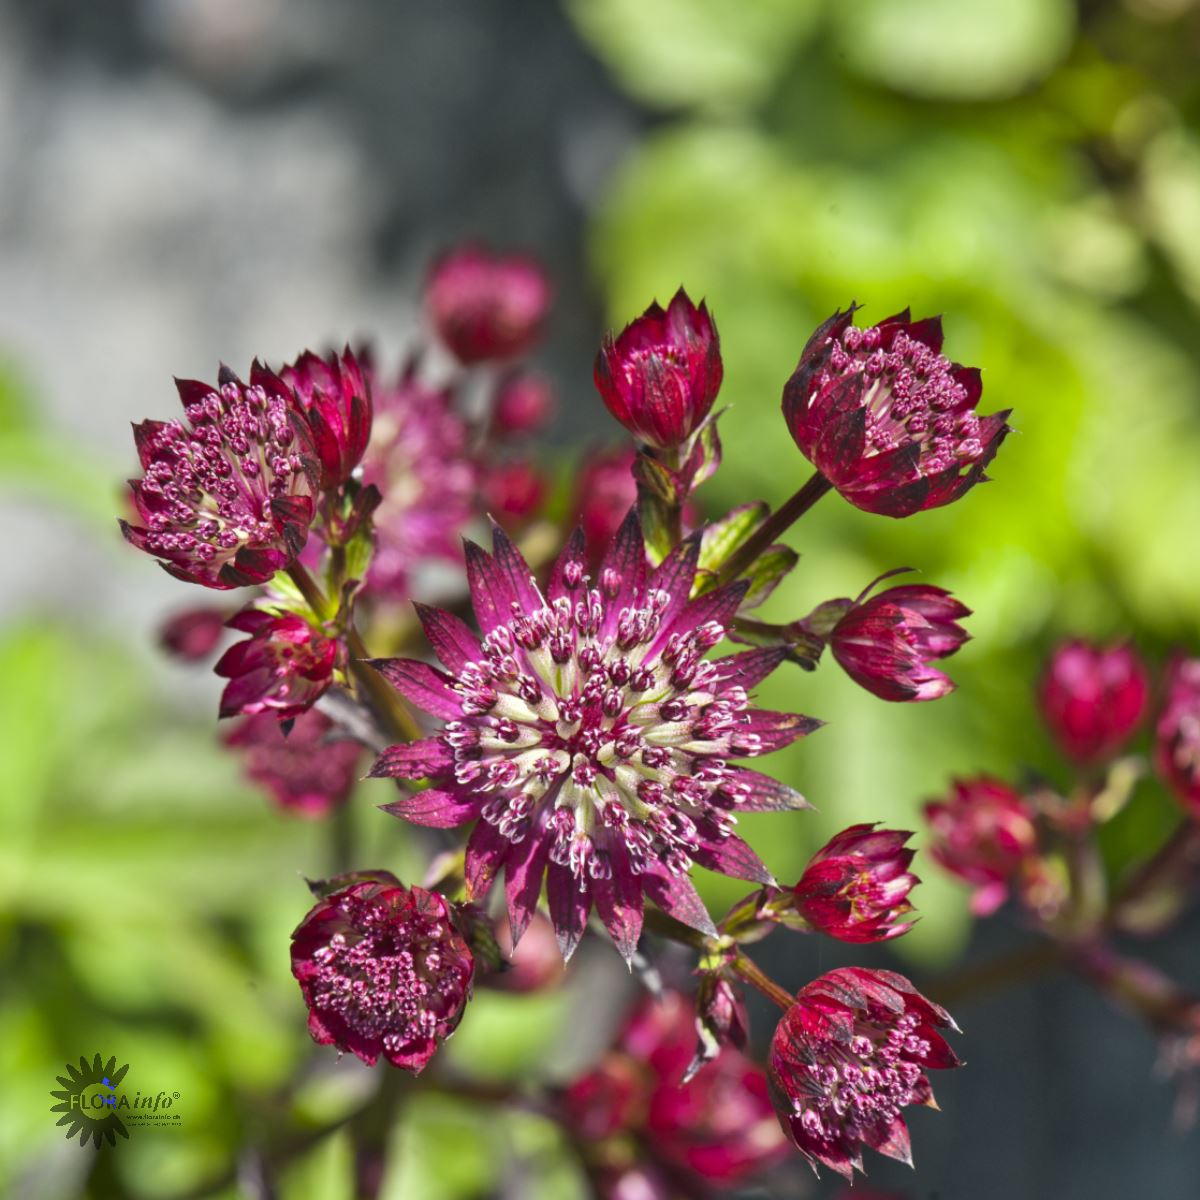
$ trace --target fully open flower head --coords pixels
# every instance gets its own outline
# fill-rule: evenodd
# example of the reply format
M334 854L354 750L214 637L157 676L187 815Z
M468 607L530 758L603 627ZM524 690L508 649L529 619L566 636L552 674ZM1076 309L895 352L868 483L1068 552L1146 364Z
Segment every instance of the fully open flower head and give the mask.
M377 486L383 498L373 517L377 545L368 574L369 594L397 601L408 600L413 573L432 560L461 561L460 532L473 513L480 471L468 449L468 427L455 410L453 392L432 387L420 380L415 362L409 362L392 382L368 366L375 409L372 435L364 463L363 482Z
M1195 817L1200 818L1200 659L1177 657L1169 667L1166 684L1166 699L1156 727L1154 759L1157 770L1187 810Z
M475 964L464 940L455 929L445 900L439 894L377 880L364 880L332 894L315 905L292 935L292 967L309 1009L309 1031L318 1044L334 1045L373 1065L381 1055L397 1066L419 1074L440 1044L456 1029L470 994Z
M305 544L313 516L319 473L309 429L291 392L276 375L255 362L247 385L222 366L218 389L192 379L175 381L187 421L144 421L133 428L144 478L129 483L143 526L119 523L128 542L158 558L166 571L180 579L219 589L262 584L293 561Z
M902 918L913 909L907 897L919 880L909 869L915 851L904 847L912 833L878 829L875 824L857 824L842 831L814 855L792 893L795 910L816 929L842 942L869 943L901 936L913 926Z
M833 315L812 336L783 392L783 411L794 440L809 460L848 501L867 512L900 517L955 501L980 480L1008 431L1006 411L982 418L975 412L981 393L980 371L951 362L940 353L943 339L940 317L913 322L907 310L867 329L852 325L853 309Z
M502 867L515 941L529 922L545 874L550 910L565 957L574 952L593 904L624 957L631 958L641 931L644 895L684 923L711 934L713 925L689 878L692 863L757 883L771 880L759 858L733 831L739 812L804 806L796 793L729 760L763 754L787 745L820 724L804 716L753 709L748 694L783 658L774 647L704 662L732 619L746 586L734 584L688 601L698 558L699 538L687 539L651 572L636 511L631 510L592 579L586 572L584 539L577 531L559 558L544 594L511 539L496 529L493 556L467 543L467 573L483 642L449 612L417 606L427 634L446 671L404 658L378 662L381 672L410 702L448 721L440 736L386 750L373 775L433 779L436 786L394 802L388 810L420 824L452 827L480 817L466 848L466 880L472 898L484 897Z
M594 381L610 413L639 440L660 450L683 445L709 414L724 376L718 333L703 301L697 309L681 286L665 311L655 302L616 338L606 333L594 367Z
M361 749L357 742L337 735L337 727L319 711L310 710L298 717L287 734L271 713L261 713L237 722L224 736L224 743L239 754L247 778L267 791L280 808L304 817L322 817L347 800L354 786Z
M296 393L310 429L315 450L321 469L321 488L330 490L346 482L363 457L370 437L372 421L372 401L368 381L354 354L347 348L342 354L323 359L311 352L304 353L296 362L281 369L278 377Z
M862 1171L862 1146L912 1165L910 1139L901 1111L911 1104L933 1104L926 1070L957 1067L960 1062L937 1030L955 1025L947 1012L921 995L906 978L890 971L850 967L830 971L802 989L774 1031L768 1062L771 1097L783 1127L815 1171L822 1164L851 1179L855 1169Z
M551 287L543 270L534 260L518 255L496 255L479 246L466 245L449 252L434 263L427 282L426 303L432 322L443 342L463 365L510 358L528 352L538 337L551 300Z
M641 1154L675 1185L670 1195L708 1194L705 1185L733 1186L787 1155L787 1144L774 1119L764 1071L737 1050L725 1048L692 1080L684 1084L683 1076L694 1051L693 1007L682 994L668 989L660 998L646 997L633 1010L611 1051L589 1072L573 1083L564 1094L564 1108L572 1127L590 1141L627 1133L637 1139Z
M330 685L337 658L337 642L316 630L303 618L291 613L275 614L249 607L230 620L228 626L252 635L229 648L214 667L215 673L229 680L221 696L220 717L273 712L279 721L291 719L310 709Z
M954 689L954 682L929 664L952 654L970 637L957 622L970 614L970 610L941 588L924 585L902 585L885 590L852 606L835 626L829 639L833 656L854 681L882 699L892 701L922 701L940 698Z
M1149 687L1147 672L1132 645L1125 643L1104 648L1076 638L1057 646L1049 661L1039 687L1038 697L1042 715L1062 750L1071 758L1082 763L1101 761L1118 752L1137 728L1145 712Z
M926 804L924 811L934 839L929 852L943 868L976 887L971 906L978 916L989 915L1006 899L1011 880L1037 852L1037 836L1029 805L1022 797L1000 781L985 776L968 780L955 780L947 800Z

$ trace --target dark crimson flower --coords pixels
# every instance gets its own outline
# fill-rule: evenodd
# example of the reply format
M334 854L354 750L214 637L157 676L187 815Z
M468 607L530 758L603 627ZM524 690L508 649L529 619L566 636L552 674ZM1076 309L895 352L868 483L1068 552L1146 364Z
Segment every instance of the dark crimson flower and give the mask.
M373 1066L381 1054L396 1066L418 1074L459 1023L471 990L475 963L466 944L454 928L446 901L438 894L369 879L332 894L316 904L292 935L292 972L299 982L309 1011L309 1032L320 1045L332 1044Z
M301 617L288 613L279 615L248 607L228 622L229 627L251 634L249 638L230 647L214 667L215 673L230 680L221 696L220 717L273 712L278 720L291 719L308 710L330 685L337 658L337 641L324 636Z
M841 831L813 857L793 892L794 909L816 929L838 940L851 943L869 943L901 936L913 926L901 919L913 909L907 897L919 879L908 870L915 852L904 847L912 833L878 829L877 824L858 824Z
M227 610L207 607L185 610L169 618L160 629L159 639L163 649L173 656L189 662L198 662L204 660L215 650L223 635L228 617Z
M267 791L281 808L306 817L322 817L347 800L354 786L361 749L358 743L337 735L336 726L319 711L309 710L298 717L286 736L274 714L263 712L238 722L224 734L224 744L239 753L247 778Z
M1157 724L1154 758L1157 770L1184 806L1192 815L1200 817L1200 659L1177 656L1169 666L1166 681L1166 700Z
M637 487L632 471L637 455L631 447L592 452L585 459L579 472L570 508L585 537L586 542L598 561L599 555L616 534L631 506L637 502Z
M956 1026L947 1012L921 995L906 978L890 971L849 967L828 972L802 989L775 1029L768 1060L771 1097L781 1124L815 1171L822 1164L852 1180L854 1169L862 1171L862 1146L912 1165L909 1134L901 1112L911 1104L932 1104L932 1092L925 1070L957 1067L960 1063L937 1029Z
M1059 645L1051 656L1039 687L1039 699L1042 715L1064 753L1082 764L1102 760L1114 755L1135 731L1145 712L1148 695L1148 674L1130 643L1103 648L1076 638Z
M703 301L697 309L681 286L665 311L655 302L617 337L606 334L595 363L594 380L609 413L639 440L660 450L682 446L707 418L722 382L723 368L717 331Z
M410 362L394 382L384 382L375 371L369 371L375 409L372 436L363 467L363 483L376 485L383 498L373 515L377 544L367 577L371 595L400 601L408 599L413 573L435 561L461 562L460 532L474 513L480 470L468 450L469 430L454 408L453 393L420 382L416 363Z
M221 589L265 583L294 560L304 546L313 514L319 475L309 430L288 388L273 373L254 362L248 386L222 366L217 390L199 381L176 380L187 421L144 421L133 428L144 477L129 484L144 527L120 521L123 534L132 545L158 558L164 569L179 579Z
M1004 902L1012 879L1037 850L1037 838L1030 807L1023 798L1003 783L986 776L968 780L955 780L948 800L926 804L924 810L934 840L929 853L948 871L976 887L971 906L976 915L988 915Z
M783 413L793 437L805 456L848 501L865 511L897 517L950 503L986 477L983 473L1008 431L1007 411L980 418L975 412L981 393L980 371L951 362L940 353L943 339L940 316L913 322L907 309L869 329L852 325L853 309L833 315L812 336L783 392Z
M487 511L503 524L519 524L534 515L541 506L545 496L545 483L541 473L535 464L525 459L497 464L486 471L482 480L482 492Z
M712 934L713 925L689 878L692 863L754 882L770 882L769 871L732 829L741 812L801 806L801 798L772 780L728 761L778 750L820 725L808 717L751 708L748 692L781 662L784 650L769 647L706 663L704 656L724 634L746 589L740 582L689 601L699 550L698 537L689 538L651 572L636 511L631 510L593 578L586 573L584 540L578 530L560 555L544 594L512 540L496 528L493 556L467 542L467 572L483 642L452 614L418 605L425 631L447 672L409 659L379 660L376 667L410 702L448 722L439 736L386 750L372 775L432 779L436 785L389 804L388 811L419 824L450 827L480 818L467 845L465 865L469 896L482 899L503 867L513 939L517 942L535 909L545 874L550 910L565 958L575 950L593 904L624 957L631 958L641 931L644 896L687 925Z
M363 457L370 437L372 421L372 402L369 384L354 354L347 348L341 356L331 354L327 361L307 351L293 364L284 367L279 373L281 380L294 391L303 409L321 468L321 488L333 489L346 482Z
M480 247L467 245L453 250L434 262L427 281L426 305L439 336L462 364L471 365L488 360L507 359L526 352L537 339L551 300L550 283L540 266L531 259L517 255L496 255Z
M882 699L892 701L928 701L948 694L955 686L947 676L929 665L932 661L953 655L970 636L957 622L971 612L942 588L924 585L896 586L854 604L836 624L830 637L830 648L837 661L855 682Z
M554 411L554 391L550 380L542 375L529 372L518 372L510 375L501 383L495 402L493 425L496 430L506 435L518 435L532 432L545 424Z
M592 1141L624 1132L637 1137L642 1155L677 1186L668 1195L676 1195L680 1184L692 1183L683 1194L694 1195L707 1184L733 1186L782 1158L788 1147L774 1120L764 1072L735 1049L724 1049L700 1074L686 1084L681 1081L694 1049L693 1009L687 998L670 990L658 1000L648 996L634 1010L612 1049L593 1070L566 1089L563 1103L573 1127Z

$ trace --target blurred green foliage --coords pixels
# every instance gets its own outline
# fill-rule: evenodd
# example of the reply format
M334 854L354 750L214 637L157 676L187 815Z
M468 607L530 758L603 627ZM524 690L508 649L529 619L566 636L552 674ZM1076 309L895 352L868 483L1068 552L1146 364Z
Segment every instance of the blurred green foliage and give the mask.
M710 515L755 498L781 503L808 475L779 415L780 390L813 327L856 299L868 324L904 307L945 314L950 357L984 368L984 412L1012 407L1015 432L992 465L995 481L951 507L895 523L827 498L791 534L802 562L762 611L791 620L830 596L853 595L884 569L909 564L971 604L973 641L949 665L962 690L933 706L887 706L825 666L815 677L780 672L760 690L769 705L794 706L830 721L819 733L772 761L820 810L783 832L772 815L745 824L781 877L795 871L815 844L851 819L920 827L919 801L942 790L951 773L991 770L1011 777L1025 767L1062 775L1033 710L1031 687L1046 646L1059 634L1132 635L1152 654L1196 642L1200 564L1190 550L1200 518L1200 344L1197 333L1200 172L1196 77L1182 48L1200 27L1195 4L1088 4L1083 17L1068 0L876 0L796 6L762 53L760 34L778 6L766 0L680 9L670 0L576 0L569 10L615 76L662 115L627 157L592 226L592 258L617 326L682 284L708 299L720 326L725 362L724 468L702 495ZM927 866L917 902L924 920L896 952L943 962L958 950L967 929L962 892ZM1108 838L1114 869L1157 840L1172 819L1171 804L1149 784ZM721 48L714 88L710 57L682 46ZM728 881L710 880L710 897L732 898Z

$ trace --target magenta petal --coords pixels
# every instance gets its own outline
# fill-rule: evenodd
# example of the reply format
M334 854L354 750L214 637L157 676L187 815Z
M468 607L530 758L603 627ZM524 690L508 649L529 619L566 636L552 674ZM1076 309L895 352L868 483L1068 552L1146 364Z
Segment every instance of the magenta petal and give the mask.
M397 658L393 659L371 659L366 661L393 687L408 701L425 711L447 720L453 720L462 716L461 701L451 685L450 677L419 660Z
M414 779L430 777L448 772L454 765L453 753L441 738L431 738L392 746L383 751L369 772L370 777L384 777Z
M688 602L669 623L665 619L652 648L665 644L672 632L687 632L711 621L724 629L728 628L749 587L747 582L741 581L702 595Z
M643 534L637 506L630 508L609 545L601 562L596 582L607 599L605 633L611 633L615 627L620 610L633 604L644 592L648 571Z
M736 684L749 691L767 677L783 662L787 655L787 647L765 647L735 654L712 661L720 681Z
M425 633L436 655L449 671L457 673L470 663L478 662L482 657L482 649L478 638L459 617L441 609L414 602L414 606Z
M504 575L518 603L525 612L535 611L542 607L542 598L534 580L532 571L518 548L499 525L493 525L493 560L498 571Z
M735 797L737 810L745 812L760 812L811 809L812 805L798 792L761 773L744 767L730 769L726 791Z
M753 757L783 748L821 727L822 721L799 714L775 712L769 710L751 709L745 715L745 723L735 730L730 752L737 756Z
M665 868L657 865L641 876L644 891L663 912L691 928L710 936L717 936L717 931L709 914L689 877L672 875Z
M485 635L511 619L513 604L517 602L517 594L507 575L486 551L470 540L463 540L468 578L473 608L478 622Z
M660 629L669 626L686 604L694 581L700 550L700 534L690 536L679 544L651 575L648 586L665 592L670 598L668 605L661 615Z
M776 881L768 869L755 852L742 838L732 834L725 838L704 843L692 855L693 860L703 867L731 877L772 886Z
M583 886L568 869L551 862L546 873L547 894L551 919L554 926L559 948L565 962L569 961L577 948L585 930L592 899L585 885Z
M614 860L612 878L592 881L592 892L597 911L619 952L628 964L636 952L642 929L643 917L643 893L638 879L625 864L618 865Z
M582 575L583 565L586 560L586 539L582 528L577 526L559 555L551 571L547 592L547 599L553 604L557 599L574 594L575 587L567 585L566 577L568 570L577 571Z
M434 789L426 789L409 795L405 795L390 804L380 806L383 810L414 824L434 828L450 828L466 823L477 815L479 804L448 792Z
M476 825L468 841L465 853L465 879L468 898L478 900L486 896L513 844L484 819Z
M532 829L521 842L515 845L506 862L505 869L505 892L510 924L510 933L514 950L526 930L536 911L549 852L549 842Z

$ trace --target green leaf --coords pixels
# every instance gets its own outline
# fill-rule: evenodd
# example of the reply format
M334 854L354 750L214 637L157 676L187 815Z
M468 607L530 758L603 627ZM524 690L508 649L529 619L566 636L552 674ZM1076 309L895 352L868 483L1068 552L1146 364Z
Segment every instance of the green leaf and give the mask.
M762 604L771 594L779 584L794 568L799 560L799 553L783 544L769 546L740 578L749 581L750 586L741 604L741 611L751 610Z

